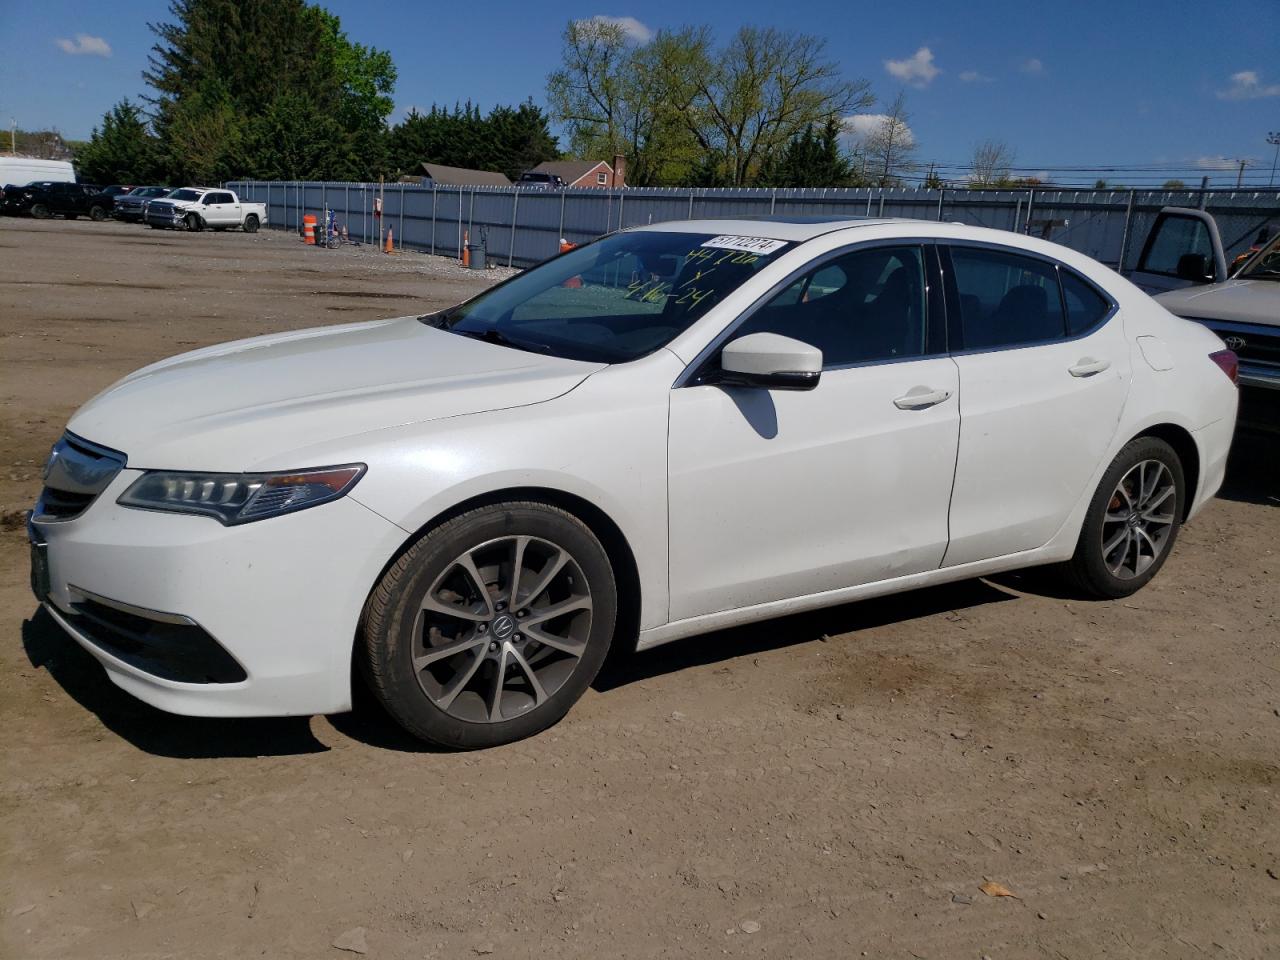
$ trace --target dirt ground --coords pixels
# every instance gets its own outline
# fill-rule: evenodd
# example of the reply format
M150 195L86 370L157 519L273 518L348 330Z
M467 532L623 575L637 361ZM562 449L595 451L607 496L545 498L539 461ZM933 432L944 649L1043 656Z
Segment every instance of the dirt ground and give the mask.
M424 751L367 702L349 716L224 722L167 716L128 697L38 609L30 594L21 513L35 500L43 458L74 408L117 377L151 360L208 343L282 329L403 314L462 299L479 281L446 261L360 251L310 252L286 234L169 234L123 225L0 220L0 545L0 956L16 958L314 958L601 957L936 958L1259 957L1280 955L1280 464L1275 441L1238 448L1227 489L1189 526L1154 584L1127 602L1080 602L1035 576L981 580L754 625L619 658L564 722L540 738L473 755ZM988 897L978 887L991 879L1017 897Z

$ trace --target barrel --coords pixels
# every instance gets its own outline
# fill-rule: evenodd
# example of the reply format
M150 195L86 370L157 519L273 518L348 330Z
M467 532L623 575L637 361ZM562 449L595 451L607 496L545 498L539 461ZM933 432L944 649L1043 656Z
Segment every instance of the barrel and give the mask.
M303 216L304 234L304 242L309 245L315 245L316 241L315 236L317 221L317 217L312 214L307 214Z
M486 253L484 245L480 243L467 243L466 248L468 256L468 265L471 270L486 270Z

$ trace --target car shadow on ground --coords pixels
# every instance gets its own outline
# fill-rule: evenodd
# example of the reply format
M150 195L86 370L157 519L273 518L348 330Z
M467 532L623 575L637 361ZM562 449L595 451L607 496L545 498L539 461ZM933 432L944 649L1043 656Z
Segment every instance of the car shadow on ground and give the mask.
M1235 437L1228 462L1226 477L1218 496L1227 500L1280 507L1280 436L1239 432Z
M1016 599L1016 594L985 580L972 579L758 622L688 638L642 652L614 651L592 687L604 693L631 683L696 667L817 641L893 623L904 622L955 610Z

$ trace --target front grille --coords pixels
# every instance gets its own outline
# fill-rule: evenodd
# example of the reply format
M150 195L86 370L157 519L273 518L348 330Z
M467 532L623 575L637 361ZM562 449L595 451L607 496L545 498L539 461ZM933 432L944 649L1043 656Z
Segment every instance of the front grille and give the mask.
M79 596L72 604L74 613L67 616L68 622L91 643L129 665L159 678L185 683L238 683L248 678L245 670L208 632L186 617L148 611L89 595L72 588L73 596Z
M81 515L110 483L127 462L126 456L120 452L94 444L70 433L65 433L52 450L44 471L44 485L32 519L37 522L58 522L71 520Z
M1191 318L1213 330L1237 355L1241 361L1265 364L1280 367L1280 328L1207 318Z

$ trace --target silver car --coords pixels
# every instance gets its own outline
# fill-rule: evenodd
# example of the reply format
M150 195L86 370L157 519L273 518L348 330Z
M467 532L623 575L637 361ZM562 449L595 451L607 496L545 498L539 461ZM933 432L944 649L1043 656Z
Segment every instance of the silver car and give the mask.
M1160 212L1147 239L1131 279L1171 312L1209 327L1239 356L1240 411L1238 423L1245 428L1280 433L1280 233L1232 270L1228 268L1217 226L1210 214L1195 209L1167 207Z

